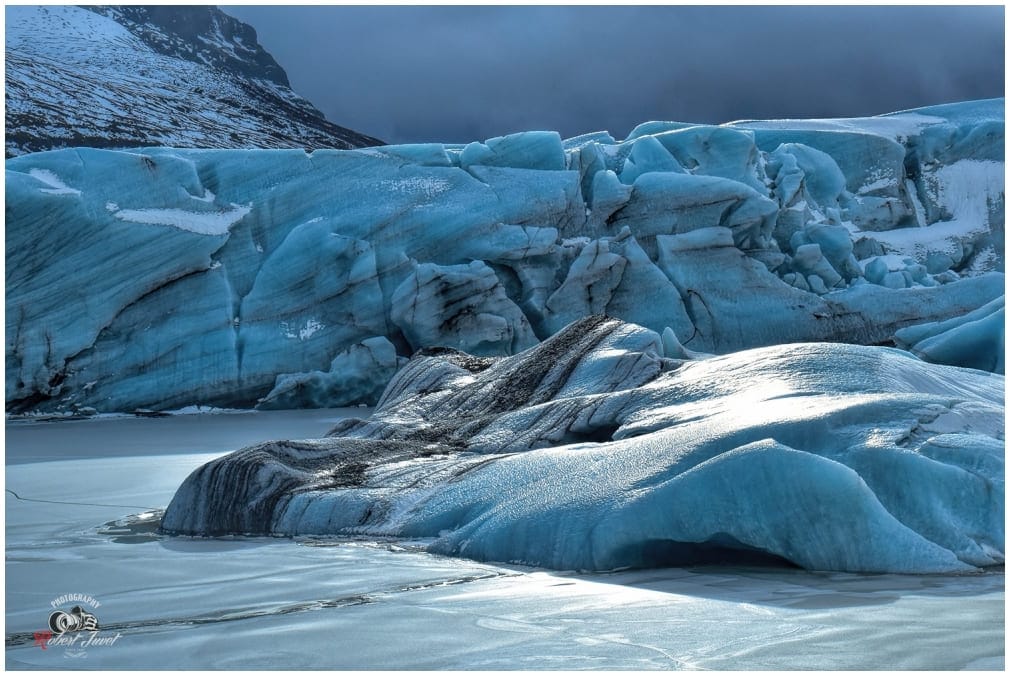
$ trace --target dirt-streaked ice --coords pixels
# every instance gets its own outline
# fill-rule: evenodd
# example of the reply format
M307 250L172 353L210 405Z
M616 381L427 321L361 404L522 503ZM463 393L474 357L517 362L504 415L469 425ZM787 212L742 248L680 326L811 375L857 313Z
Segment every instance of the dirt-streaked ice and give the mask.
M898 349L821 343L775 346L688 360L676 337L595 315L576 322L535 347L508 358L478 357L447 349L419 353L392 379L370 420L345 420L325 438L258 444L210 462L186 478L163 517L162 528L174 534L356 535L434 538L427 550L479 560L593 571L725 561L784 560L811 570L912 573L969 572L1004 561L1004 377L982 371L930 364Z

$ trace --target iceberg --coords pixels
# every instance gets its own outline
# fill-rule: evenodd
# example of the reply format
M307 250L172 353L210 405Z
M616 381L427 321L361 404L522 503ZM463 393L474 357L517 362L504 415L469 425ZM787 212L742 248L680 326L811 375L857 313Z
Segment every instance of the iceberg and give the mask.
M161 522L165 533L195 535L245 534L427 538L429 551L480 560L589 571L720 562L786 562L813 570L910 573L970 571L1004 561L1004 377L982 371L930 364L896 348L819 343L762 347L720 356L687 354L669 329L662 335L640 326L596 315L578 320L522 353L507 357L472 356L446 347L420 351L394 376L369 420L345 419L323 439L268 442L221 457L194 471L177 491Z
M640 124L624 142L602 131L563 141L555 132L522 132L461 146L434 143L345 150L72 149L23 155L6 161L6 400L8 412L170 410L188 406L253 407L266 398L279 402L368 401L384 382L325 377L336 359L364 341L383 338L401 360L424 348L452 348L488 357L516 355L582 317L600 312L662 333L669 326L690 351L721 354L787 342L895 343L899 330L966 316L1004 295L1003 99L846 120L790 120L707 125L660 122ZM278 398L270 393L311 381L321 394ZM929 359L944 361L952 351L931 349Z

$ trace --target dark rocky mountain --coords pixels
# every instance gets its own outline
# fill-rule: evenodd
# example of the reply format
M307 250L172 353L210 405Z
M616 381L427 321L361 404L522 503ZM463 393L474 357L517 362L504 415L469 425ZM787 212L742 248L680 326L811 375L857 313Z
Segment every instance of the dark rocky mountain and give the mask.
M382 144L379 140L333 124L309 102L292 91L283 68L258 43L254 29L212 6L23 6L6 8L6 157L55 148L81 146L116 148L163 146L198 148L351 148Z
M266 79L285 87L290 87L287 75L278 63L257 43L257 35L254 29L213 6L154 6L97 6L85 8L116 21L142 40L148 47L161 54L202 64L246 78Z

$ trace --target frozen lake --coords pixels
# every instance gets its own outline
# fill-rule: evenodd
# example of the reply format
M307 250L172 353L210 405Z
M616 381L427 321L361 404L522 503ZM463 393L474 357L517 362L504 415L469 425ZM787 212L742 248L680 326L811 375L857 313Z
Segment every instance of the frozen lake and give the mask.
M477 563L425 554L418 542L302 540L263 538L162 538L155 532L158 516L188 472L215 456L261 440L321 436L342 416L367 414L361 409L267 412L33 423L11 422L6 425L6 663L7 669L308 668L347 669L892 669L1003 669L1004 659L1004 573L955 577L837 574L766 568L693 568L583 575ZM36 646L33 634L46 628L52 601L63 594L86 594L96 599L101 636L117 637L114 643L84 649Z

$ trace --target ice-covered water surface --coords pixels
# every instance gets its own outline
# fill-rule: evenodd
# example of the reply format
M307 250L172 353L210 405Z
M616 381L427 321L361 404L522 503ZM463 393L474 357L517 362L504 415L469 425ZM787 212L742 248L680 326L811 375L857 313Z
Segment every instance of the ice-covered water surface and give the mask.
M172 419L91 421L7 426L7 488L24 497L61 502L28 502L6 495L7 668L221 668L638 669L703 668L732 669L918 669L1001 668L1004 649L1004 575L924 576L825 574L770 568L665 569L598 575L557 574L526 568L486 565L422 553L408 540L319 541L266 538L158 538L144 509L165 507L182 478L201 463L226 450L230 435L317 436L340 414L322 412L177 417ZM102 604L96 611L104 633L121 634L114 645L88 649L85 656L73 657L56 647L43 651L33 643L33 632L44 629L53 598L70 593L90 594ZM43 447L50 450L39 462L29 456Z

